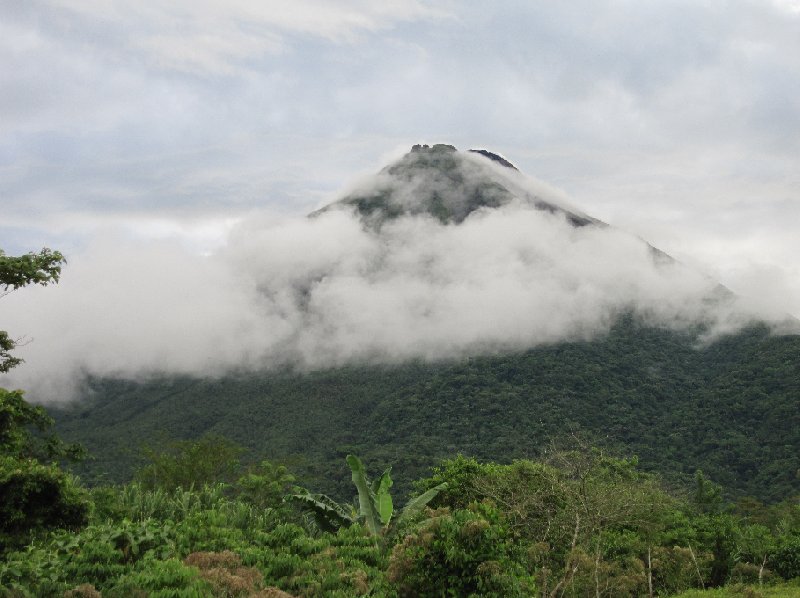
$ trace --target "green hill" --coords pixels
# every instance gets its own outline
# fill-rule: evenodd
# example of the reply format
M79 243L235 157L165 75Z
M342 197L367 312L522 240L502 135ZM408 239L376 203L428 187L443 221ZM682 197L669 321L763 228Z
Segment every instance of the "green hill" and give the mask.
M163 439L163 429L176 438L193 438L208 433L221 434L249 448L252 455L289 461L321 490L349 498L350 487L341 471L344 454L357 453L377 468L391 463L407 480L423 476L438 459L458 453L503 462L538 455L574 432L597 444L638 456L642 467L679 482L699 468L734 496L751 495L770 502L800 492L800 336L771 336L765 328L755 327L702 348L695 348L689 335L640 326L631 318L623 318L605 338L589 342L564 343L516 353L437 363L416 362L393 366L348 367L314 372L278 372L230 376L220 379L163 378L144 383L109 380L91 381L91 399L68 409L54 411L59 432L66 440L84 442L96 459L81 466L86 479L127 480L137 463L137 447Z
M702 347L698 343L699 322L694 331L640 323L648 316L633 309L614 323L608 334L586 341L560 342L522 351L484 353L472 346L458 352L473 357L434 361L405 361L391 365L361 365L304 371L288 367L255 373L241 373L213 379L166 376L144 382L104 379L89 380L86 396L77 405L55 412L60 433L68 440L84 442L97 459L81 466L86 479L127 480L136 466L140 445L170 438L193 438L209 433L220 434L249 448L251 457L287 460L317 488L342 497L351 491L340 466L346 453L356 453L376 467L392 464L404 480L423 477L432 463L458 453L501 462L539 455L552 444L576 435L626 454L638 454L642 466L679 483L700 468L733 496L751 495L770 502L800 491L800 336L772 336L765 326L755 326ZM486 150L464 153L442 144L418 147L381 171L369 184L311 216L330 209L351 210L378 240L385 222L403 216L431 215L443 227L458 227L476 210L491 210L514 203L555 214L577 231L612 231L610 226L570 207L556 195L526 184L510 162ZM730 300L733 294L712 284L702 303L712 305ZM292 293L307 298L326 272L314 272ZM676 264L666 254L650 247L653 271ZM559 254L537 258L557 270ZM568 226L558 234L570 235Z

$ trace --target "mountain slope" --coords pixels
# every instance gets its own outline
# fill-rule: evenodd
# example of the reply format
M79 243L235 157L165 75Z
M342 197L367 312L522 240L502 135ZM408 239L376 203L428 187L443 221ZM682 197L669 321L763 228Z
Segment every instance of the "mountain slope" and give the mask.
M127 480L136 464L138 446L168 438L193 438L206 433L222 434L251 449L250 458L283 459L314 480L312 486L348 498L349 478L341 473L344 454L357 453L375 469L392 463L400 483L424 475L427 467L458 452L498 461L537 455L576 432L595 443L641 457L642 466L680 482L699 468L734 494L776 501L800 490L800 413L800 336L773 336L766 325L754 325L709 343L705 335L715 323L703 318L731 300L730 293L706 279L693 292L674 260L640 240L627 238L604 223L580 212L552 192L537 189L506 159L486 150L465 153L443 144L417 147L379 173L374 180L311 215L317 223L338 210L356 214L364 246L384 253L359 255L339 270L316 269L297 277L288 294L300 310L292 319L330 336L323 348L346 348L361 360L330 355L326 361L262 371L244 371L213 379L162 375L143 382L109 379L90 379L83 400L55 413L60 433L68 440L84 442L97 458L80 469L87 479ZM483 271L489 279L472 276L478 265L442 251L442 247L468 249L476 262L495 249L512 224L527 224ZM377 323L361 318L358 310L338 311L357 277L365 311L384 301ZM381 335L391 323L396 334L407 333L399 323L416 328L406 336L405 350L392 353ZM420 254L394 256L409 249L408 233L419 244L435 233L441 242L427 245ZM464 332L469 317L480 323L458 343L441 335ZM533 305L554 310L535 321L526 319ZM494 215L492 237L473 234ZM514 293L522 300L508 303L515 313L495 306ZM421 290L392 303L405 284ZM301 349L315 339L298 329ZM587 318L581 311L594 308L601 299L608 303ZM515 267L494 277L510 255ZM451 280L454 269L468 277L467 282ZM566 302L574 312L557 322ZM673 285L690 290L669 298ZM637 263L622 277L614 270ZM262 288L280 297L265 279ZM556 300L537 302L549 291ZM609 267L611 271L597 278L596 270ZM453 242L452 232L469 232ZM506 318L500 329L492 317ZM394 307L406 310L402 321Z
M92 400L56 414L59 430L66 439L83 441L97 458L82 470L91 480L104 475L116 481L129 477L140 443L157 441L166 430L172 437L191 438L210 432L226 436L251 449L252 455L287 460L314 480L315 486L346 498L350 489L341 466L348 451L359 454L375 469L392 463L400 483L423 475L438 459L458 453L502 461L542 454L549 444L577 432L596 443L639 456L643 467L677 480L700 468L734 495L753 495L765 500L778 500L800 491L800 415L797 408L800 385L800 337L771 337L764 328L753 328L698 351L684 334L639 326L630 319L622 319L607 337L590 342L566 343L512 354L472 358L453 362L339 368L308 373L292 372L240 375L217 380L171 378L142 383L98 379L92 383Z

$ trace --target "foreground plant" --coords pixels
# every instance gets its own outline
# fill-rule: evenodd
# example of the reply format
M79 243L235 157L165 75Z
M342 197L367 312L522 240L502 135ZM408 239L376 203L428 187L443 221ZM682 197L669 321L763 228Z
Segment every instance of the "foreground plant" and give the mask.
M358 505L341 505L325 494L313 494L307 491L293 495L289 498L296 501L306 510L312 513L319 527L324 531L334 532L340 528L360 523L376 538L386 534L392 522L394 514L393 500L389 491L393 483L391 477L391 467L387 468L380 477L370 483L367 477L365 467L359 458L353 455L347 455L346 460L352 472L352 480L358 492ZM447 488L446 481L409 500L395 519L395 525L399 526L421 511L437 494Z

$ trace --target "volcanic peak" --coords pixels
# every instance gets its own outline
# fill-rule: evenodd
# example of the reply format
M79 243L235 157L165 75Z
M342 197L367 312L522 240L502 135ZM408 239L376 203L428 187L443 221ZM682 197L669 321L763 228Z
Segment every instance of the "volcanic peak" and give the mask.
M527 187L523 176L513 164L498 154L482 149L461 152L450 144L416 144L404 156L382 169L369 185L314 213L318 214L334 207L349 207L355 210L368 227L378 229L386 221L406 215L430 215L444 224L459 224L477 210L499 208L517 199L541 210L563 215L573 226L602 225L599 221L559 204L557 200L545 199ZM492 164L501 165L501 169L493 168Z

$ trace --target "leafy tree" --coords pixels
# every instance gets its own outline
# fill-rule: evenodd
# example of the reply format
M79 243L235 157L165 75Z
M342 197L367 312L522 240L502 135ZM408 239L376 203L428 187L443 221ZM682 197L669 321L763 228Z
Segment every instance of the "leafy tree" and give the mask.
M22 391L10 391L0 388L0 551L27 541L31 533L52 528L77 529L86 522L88 509L85 493L79 489L73 478L58 468L55 463L45 463L61 457L76 458L82 457L82 448L76 445L66 447L55 435L47 437L32 433L31 428L43 432L52 425L53 421L42 407L29 404L24 400Z
M58 282L62 265L65 261L61 253L46 248L37 253L30 253L20 256L8 256L0 248L0 296L17 289L32 284L46 285ZM20 358L12 356L10 352L16 346L16 342L4 331L0 330L0 372L5 372L21 362Z
M786 579L791 579L800 577L800 534L788 537L781 541L779 546L775 552L772 562L774 570L780 575Z
M486 596L507 597L532 595L533 581L514 557L509 535L499 512L488 504L474 504L468 509L435 512L393 548L387 577L396 587L401 597L422 596Z
M21 458L48 460L64 458L71 460L81 460L86 454L82 446L75 444L66 445L54 434L47 435L43 434L54 425L54 421L41 406L32 405L24 400L24 394L21 390L10 391L0 388L0 454L11 455Z
M0 554L10 548L24 545L34 533L57 528L76 530L87 523L88 509L86 493L79 487L74 479L53 464L47 465L33 459L22 459L9 455L0 455Z
M159 488L170 490L177 488L187 489L217 482L230 482L235 480L240 466L239 457L244 452L243 448L221 436L209 434L197 440L189 440L173 441L160 450L149 447L143 448L144 457L150 462L137 472L135 477L147 488Z
M460 455L453 459L447 459L433 469L433 475L416 483L417 489L422 491L446 482L446 488L436 498L434 504L457 509L464 509L470 504L488 499L501 506L513 535L533 541L542 542L552 541L556 516L565 504L567 497L563 472L551 466L526 460L519 460L507 465L492 463L481 463L474 459Z
M742 571L748 570L742 565L748 565L757 572L756 578L760 586L762 585L766 568L776 549L776 539L768 528L759 524L752 524L739 526L736 540L737 550L736 558L739 562L736 566Z
M235 489L239 499L260 508L277 508L282 506L285 497L296 489L295 483L297 478L289 472L286 466L272 463L267 460L262 460L258 465L252 466L236 482Z
M500 510L512 535L517 541L530 547L531 566L537 571L538 581L543 593L558 596L569 588L582 587L585 592L599 596L654 595L659 580L653 578L657 562L652 553L662 540L663 531L669 524L669 516L676 506L675 501L661 489L657 479L636 469L637 459L622 459L611 457L596 449L580 446L572 450L554 451L546 464L520 460L508 465L484 464L462 456L444 462L434 470L433 476L419 483L418 488L423 489L442 482L448 482L447 490L439 494L435 504L462 510L468 502L489 500Z
M695 475L695 487L690 499L690 504L694 512L691 523L701 548L709 552L712 556L708 581L708 586L719 587L726 583L736 563L736 540L739 532L737 519L726 510L721 486L708 479L699 469Z
M692 497L692 501L693 505L700 513L713 515L721 512L723 506L722 487L708 479L701 470L697 470L695 474L695 488Z
M45 437L31 433L31 427L42 432L51 426L53 421L41 407L31 405L24 400L22 391L0 389L0 553L25 543L33 533L55 528L77 529L86 523L88 516L88 505L84 491L79 489L73 478L62 471L54 463L46 464L41 461L52 461L60 457L76 457L80 455L79 447L65 447L55 436ZM0 284L3 294L31 284L47 285L58 281L64 259L59 252L44 249L39 252L16 257L8 256L0 249ZM17 345L5 331L0 331L0 372L6 372L22 361L9 353Z

